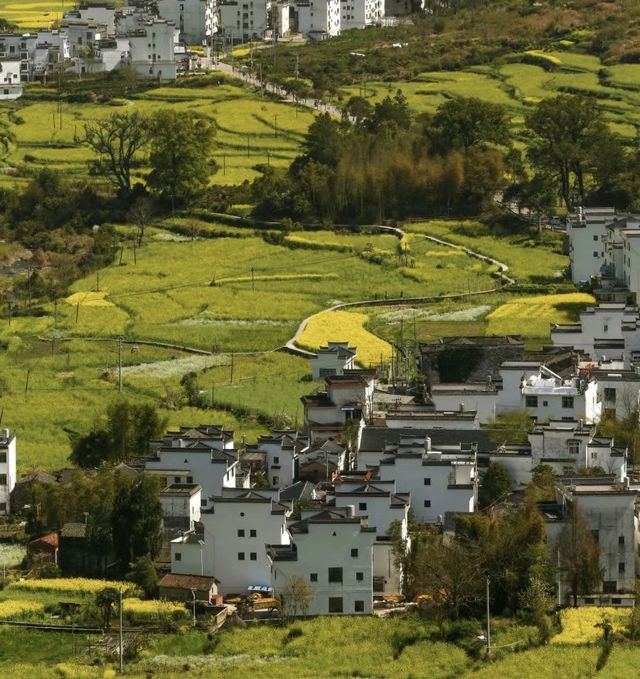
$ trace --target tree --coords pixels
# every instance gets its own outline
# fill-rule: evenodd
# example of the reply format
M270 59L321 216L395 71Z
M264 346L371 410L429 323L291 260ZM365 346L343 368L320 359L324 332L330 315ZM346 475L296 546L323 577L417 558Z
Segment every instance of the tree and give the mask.
M147 196L141 196L135 200L128 213L129 220L136 224L138 229L137 240L137 247L141 246L146 228L152 219L154 214L154 202Z
M104 628L109 628L111 619L115 606L119 601L119 594L118 590L112 587L108 587L98 591L95 596L95 605L101 610Z
M559 536L557 544L559 570L568 584L574 607L576 607L578 595L591 593L600 583L604 572L600 564L601 550L590 528L586 515L574 500L569 505L566 523Z
M111 441L108 432L101 430L93 430L84 436L80 437L75 440L69 460L74 464L84 469L97 467L104 461L110 459L111 455Z
M159 490L157 480L147 474L140 474L129 488L122 486L118 489L114 500L111 518L112 533L114 540L114 548L122 570L126 569L129 563L142 556L156 557L161 545L161 532L162 509L159 498Z
M498 463L491 463L482 477L478 496L480 508L485 508L497 502L505 500L511 488L511 484L509 474L506 468L502 465Z
M283 618L287 619L299 616L305 616L314 597L313 591L308 581L298 576L294 575L288 577L285 585L279 593L279 600Z
M148 185L173 201L184 201L196 195L206 188L212 171L212 161L211 156L215 134L215 123L210 119L191 111L182 111L160 110L153 115L150 123L151 135L149 160L152 170L148 178Z
M107 119L84 125L84 135L80 140L88 145L98 155L98 159L93 162L94 171L108 178L121 192L128 193L131 189L131 171L138 155L149 139L149 123L146 117L138 113L114 113Z
M140 587L148 598L154 597L157 591L158 575L153 561L147 554L138 558L133 562L131 570L127 575L127 579Z
M552 594L552 589L549 584L543 578L534 575L530 579L528 586L521 594L519 598L520 607L528 616L530 620L538 628L539 640L542 643L547 643L551 636L552 629L548 614L554 608L554 600Z
M525 123L534 136L528 152L529 159L540 171L552 173L560 187L560 193L568 209L572 209L576 203L584 205L589 175L596 175L600 166L603 176L610 177L610 170L604 170L616 164L609 162L610 154L619 156L619 139L609 128L595 100L587 97L562 94L556 97L543 99L534 110L526 116Z
M445 153L457 149L468 149L489 144L494 145L510 145L510 132L509 123L504 107L474 98L459 97L445 101L438 109L432 120L432 142L436 151L440 153Z
M303 143L304 159L315 161L320 164L335 167L344 152L344 138L345 126L332 118L330 114L324 113L316 117L314 121L309 127Z

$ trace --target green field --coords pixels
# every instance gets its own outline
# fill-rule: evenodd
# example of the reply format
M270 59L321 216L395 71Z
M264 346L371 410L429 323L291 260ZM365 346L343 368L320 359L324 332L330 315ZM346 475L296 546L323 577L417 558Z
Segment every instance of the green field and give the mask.
M570 679L587 679L603 676L621 679L636 676L640 650L628 642L616 641L604 669L599 674L595 667L601 649L591 641L591 632L574 643L527 648L530 639L535 639L535 629L506 620L493 619L492 638L495 659L486 661L466 653L460 645L473 643L474 635L482 631L482 623L468 625L459 645L439 640L436 625L417 618L325 617L280 627L262 625L218 633L213 641L203 632L156 635L145 638L138 658L126 661L125 676L137 679L153 676L162 679L176 679L181 676L270 679L287 676L303 679L329 679L335 677L374 677L378 679L443 679L457 677L461 679L529 679L561 676ZM98 638L2 628L0 632L0 669L13 679L102 679L115 677L115 665L103 661Z
M217 125L216 147L214 156L219 168L211 180L218 184L237 184L257 176L256 165L287 166L297 154L304 134L313 119L313 114L308 110L264 99L249 89L227 84L194 87L174 86L158 87L136 95L129 99L117 100L117 104L65 103L59 115L57 101L34 101L27 98L17 101L17 116L8 117L7 108L2 115L17 138L4 162L7 167L25 174L43 167L60 170L71 176L88 176L88 160L93 158L91 151L76 140L86 125L120 111L149 113L168 107L177 110L192 110L214 118ZM147 168L138 167L133 179L144 179ZM2 176L5 183L17 181L10 173ZM36 85L30 90L35 95L43 90Z

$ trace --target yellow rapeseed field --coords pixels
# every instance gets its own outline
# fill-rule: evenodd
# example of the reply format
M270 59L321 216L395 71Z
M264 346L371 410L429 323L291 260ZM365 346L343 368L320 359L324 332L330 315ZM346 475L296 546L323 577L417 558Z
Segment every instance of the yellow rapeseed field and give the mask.
M608 617L612 624L614 631L622 631L625 627L631 614L630 609L607 607L582 607L565 609L561 612L562 632L552 638L551 644L583 644L595 642L602 637L602 629L596 626L602 622L604 616Z
M119 589L124 586L127 592L137 589L132 584L115 581L102 580L85 578L54 578L52 579L39 579L25 580L14 582L9 585L8 589L15 591L34 592L43 592L67 594L76 594L81 595L92 594L108 587Z
M189 613L183 604L161 600L143 600L131 597L124 599L123 604L125 614L130 613L140 620L158 619L161 616L169 616L175 619L187 617Z
M0 602L0 619L11 619L20 617L26 614L41 612L44 608L43 604L27 600L8 600Z
M100 307L114 307L113 303L105 299L108 293L104 291L97 292L93 291L88 291L86 292L77 292L67 297L65 301L72 306L81 305L79 306Z
M314 350L331 341L348 341L350 345L357 348L356 362L366 367L378 365L380 361L387 362L391 359L391 346L386 342L364 328L368 318L367 314L342 311L325 311L317 314L309 319L305 328L297 340L297 345L310 350Z
M585 293L566 293L517 298L498 307L487 316L488 324L486 334L491 335L526 334L528 336L545 337L549 335L551 323L568 323L577 321L580 310L585 306L594 302L594 298L590 295ZM528 324L524 333L523 323Z

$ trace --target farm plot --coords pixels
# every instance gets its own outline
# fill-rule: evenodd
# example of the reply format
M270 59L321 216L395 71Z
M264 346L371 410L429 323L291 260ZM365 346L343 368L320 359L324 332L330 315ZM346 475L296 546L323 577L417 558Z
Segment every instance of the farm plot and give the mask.
M160 87L120 102L121 106L80 103L65 104L60 115L57 102L42 101L23 105L19 110L18 123L9 121L17 140L6 160L10 166L33 170L42 167L64 170L67 175L88 176L88 163L93 157L91 151L77 141L84 131L84 125L103 119L118 111L152 113L168 106L175 110L193 110L215 119L218 130L214 155L219 169L210 180L217 184L236 184L257 176L256 165L287 166L297 154L304 134L314 117L311 112L286 104L264 100L250 90L230 85L214 85L197 87ZM136 168L134 179L143 180L149 169L143 166Z
M495 335L523 334L529 338L546 338L550 335L550 323L569 323L579 321L579 314L586 306L594 301L593 296L583 293L566 293L568 294L545 295L516 298L502 305L486 316L487 322L486 335Z

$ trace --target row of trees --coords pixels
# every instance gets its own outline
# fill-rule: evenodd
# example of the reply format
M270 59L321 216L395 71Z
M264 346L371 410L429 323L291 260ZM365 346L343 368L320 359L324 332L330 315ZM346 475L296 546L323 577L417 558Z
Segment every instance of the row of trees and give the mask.
M629 208L640 199L640 177L637 151L625 148L622 138L611 130L594 99L565 94L544 100L525 117L526 157L515 147L507 113L504 107L472 98L455 98L443 103L434 115L413 115L401 91L372 106L364 97L353 96L346 105L344 119L339 122L326 113L317 117L306 135L302 153L285 172L263 167L263 175L252 183L258 216L266 218L289 217L303 221L369 221L415 214L478 214L490 207L498 194L534 213L549 211L560 198L568 207L602 201Z

